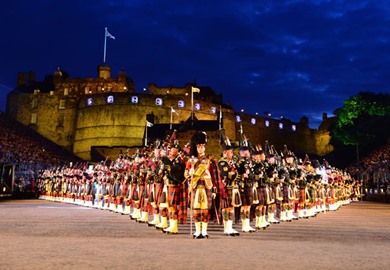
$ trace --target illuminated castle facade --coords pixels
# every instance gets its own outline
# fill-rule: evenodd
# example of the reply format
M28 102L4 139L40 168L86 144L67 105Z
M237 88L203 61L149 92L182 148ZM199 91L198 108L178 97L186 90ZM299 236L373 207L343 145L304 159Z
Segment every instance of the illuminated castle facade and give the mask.
M223 128L232 142L238 142L241 129L253 145L259 144L263 145L266 140L280 150L285 143L293 151L300 151L322 156L334 150L330 143L329 124L332 120L323 115L323 122L318 130L309 128L307 118L303 116L300 122L293 122L287 119L275 119L236 112L233 107L223 101L221 94L217 94L209 87L195 86L189 83L182 87L160 87L151 83L146 91L136 92L134 81L121 70L115 79L111 75L110 66L98 66L98 78L70 78L66 72L58 70L40 82L36 82L34 73L19 73L16 88L7 96L7 113L18 121L35 129L38 133L73 152L77 156L86 160L91 160L91 151L95 148L115 148L141 146L145 144L145 138L147 134L146 119L154 124L149 133L154 134L153 129L168 129L173 127L178 130L177 137L181 143L186 143L193 129L198 127L208 132L210 145L209 150L219 156L221 149L219 143L219 129ZM188 121L195 118L195 126L188 125ZM192 91L193 87L200 89L199 94ZM147 139L154 140L153 136Z

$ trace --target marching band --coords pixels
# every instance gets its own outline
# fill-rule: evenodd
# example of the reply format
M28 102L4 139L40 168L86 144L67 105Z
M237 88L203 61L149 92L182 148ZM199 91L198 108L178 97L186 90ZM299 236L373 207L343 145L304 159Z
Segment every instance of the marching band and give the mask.
M234 148L221 129L222 147L221 158L217 159L213 156L206 154L207 136L205 132L196 131L189 143L189 147L181 147L173 135L162 141L156 141L154 145L137 151L133 154L129 152L122 153L113 161L107 159L92 167L85 163L47 169L41 172L38 182L40 193L40 199L68 203L110 211L126 215L131 219L155 228L167 234L178 234L180 224L186 224L189 217L191 224L191 233L194 239L209 238L208 225L210 221L223 225L223 234L229 237L237 237L241 234L233 228L233 224L241 222L241 233L252 233L258 230L264 230L277 223L313 217L322 212L336 210L342 205L359 200L361 187L360 183L341 170L330 166L325 159L322 165L318 160L310 161L308 155L301 161L286 147L279 153L266 142L263 150L261 145L251 146L246 139L238 150L238 156L234 152ZM192 232L193 224L196 232Z

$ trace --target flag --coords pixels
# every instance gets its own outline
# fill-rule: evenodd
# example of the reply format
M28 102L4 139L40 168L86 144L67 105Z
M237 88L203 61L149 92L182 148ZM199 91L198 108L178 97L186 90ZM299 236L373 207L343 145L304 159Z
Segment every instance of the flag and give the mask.
M106 30L106 37L107 37L111 38L115 40L115 37L109 33L107 29Z
M200 91L200 89L195 87L192 87L192 92L195 93L199 93Z
M177 113L175 114L179 115L176 110L172 107L171 106L171 112L173 113Z
M149 127L153 127L154 124L146 120L146 126Z

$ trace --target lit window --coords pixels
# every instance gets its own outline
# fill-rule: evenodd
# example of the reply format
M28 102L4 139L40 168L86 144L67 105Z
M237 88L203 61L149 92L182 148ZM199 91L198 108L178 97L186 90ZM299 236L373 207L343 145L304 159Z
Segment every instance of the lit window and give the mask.
M236 122L241 122L241 119L239 115L235 115L237 116L234 118L236 118Z
M185 102L183 100L179 100L178 103L178 107L180 108L184 108L185 106Z
M37 108L38 104L38 99L33 99L32 102L32 106L33 110L35 108Z
M88 98L87 101L87 106L89 106L93 104L93 99L92 98Z
M131 99L131 103L133 103L137 104L138 102L138 96L132 96Z
M31 116L31 124L36 124L37 122L37 113L32 113Z
M268 120L265 121L265 126L268 127L270 127L270 121Z
M155 105L160 106L164 105L163 104L163 100L160 98L156 98L155 103Z
M283 123L279 123L278 125L279 129L283 129Z
M291 131L296 131L296 125L292 125L291 129L293 130Z
M199 103L195 103L194 108L194 109L199 111L201 109L201 105Z
M211 112L214 114L216 114L217 110L216 111L216 107L211 107Z
M256 123L256 119L255 118L251 118L251 124L255 125Z
M107 103L111 103L110 104L114 103L114 96L110 95L108 96L107 97Z
M64 96L70 95L69 94L69 90L70 89L66 88L64 90Z
M65 100L60 100L59 109L65 109Z

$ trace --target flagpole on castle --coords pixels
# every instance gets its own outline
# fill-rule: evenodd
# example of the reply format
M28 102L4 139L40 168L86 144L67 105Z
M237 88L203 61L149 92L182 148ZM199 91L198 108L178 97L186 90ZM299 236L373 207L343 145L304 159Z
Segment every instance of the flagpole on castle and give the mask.
M173 111L173 107L171 105L170 116L170 130L172 130L173 114L172 116Z
M103 63L107 62L106 61L106 47L107 33L107 27L105 27L104 42L104 54Z
M105 65L106 61L106 53L107 37L109 37L113 39L115 39L115 37L108 32L107 27L105 27L104 42L104 53L103 62Z

